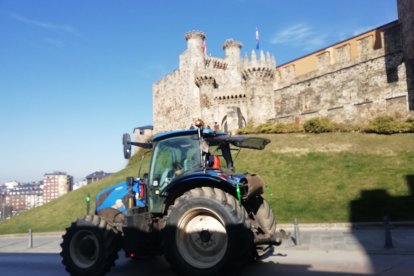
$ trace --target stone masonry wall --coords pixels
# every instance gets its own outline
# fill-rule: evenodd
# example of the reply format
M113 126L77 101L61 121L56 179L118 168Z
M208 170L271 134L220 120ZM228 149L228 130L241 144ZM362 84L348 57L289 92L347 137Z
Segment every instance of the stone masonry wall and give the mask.
M241 43L231 39L223 42L224 58L205 56L203 50L205 34L198 31L189 32L185 36L188 48L180 55L179 68L153 85L154 132L187 128L198 118L202 118L208 126L212 127L216 122L222 130L233 132L249 123L256 125L270 121L287 122L301 122L314 117L327 117L337 122L363 123L376 116L385 114L404 119L410 113L408 86L411 72L407 71L401 32L403 23L393 22L380 29L357 37L356 44L351 44L346 41L316 54L315 71L297 76L295 62L276 68L275 58L268 53L252 51L251 57L240 58Z
M374 51L369 42L365 41L360 42L359 56L354 61L350 59L349 47L345 46L336 51L337 63L324 65L318 70L302 76L286 80L279 78L279 85L275 92L275 108L276 120L284 122L303 121L315 117L327 117L337 122L354 123L363 123L375 116L382 115L389 115L399 118L407 117L407 95L406 72L402 54L399 28L395 27L386 31L382 37L382 44L387 46Z

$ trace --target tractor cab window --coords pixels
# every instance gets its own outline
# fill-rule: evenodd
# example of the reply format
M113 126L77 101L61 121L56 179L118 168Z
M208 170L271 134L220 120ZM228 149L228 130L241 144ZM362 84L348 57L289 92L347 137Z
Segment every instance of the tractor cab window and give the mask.
M149 180L150 185L162 188L171 182L175 178L184 174L188 171L200 167L200 143L196 136L183 136L179 137L175 137L164 140L157 143L154 148L150 171Z

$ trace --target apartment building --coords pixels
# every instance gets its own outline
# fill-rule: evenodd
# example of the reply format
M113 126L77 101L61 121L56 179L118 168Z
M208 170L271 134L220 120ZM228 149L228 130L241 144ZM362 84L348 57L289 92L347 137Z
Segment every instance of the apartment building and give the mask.
M55 199L67 193L73 189L73 176L68 175L66 172L54 171L56 172L44 174L43 181L43 203L47 203L54 199Z

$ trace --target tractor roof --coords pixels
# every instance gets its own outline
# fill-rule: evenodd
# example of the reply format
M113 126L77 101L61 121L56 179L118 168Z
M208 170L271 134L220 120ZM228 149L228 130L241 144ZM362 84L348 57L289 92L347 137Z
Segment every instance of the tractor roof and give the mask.
M155 135L152 140L154 142L160 141L169 138L181 136L197 135L198 133L198 129L194 129L180 130L168 132L160 133ZM211 137L216 136L222 136L227 134L223 132L214 132L213 130L209 129L204 129L203 128L202 133L203 138Z
M224 143L228 143L233 145L237 147L244 148L256 149L260 150L264 149L266 145L270 143L270 140L265 138L245 136L235 135L237 136L231 136L226 133L222 132L216 132L210 129L203 129L202 134L203 138L212 146L216 146ZM198 133L198 129L189 129L185 130L179 130L170 132L160 133L153 137L152 142L157 142L169 138L182 136L197 135Z

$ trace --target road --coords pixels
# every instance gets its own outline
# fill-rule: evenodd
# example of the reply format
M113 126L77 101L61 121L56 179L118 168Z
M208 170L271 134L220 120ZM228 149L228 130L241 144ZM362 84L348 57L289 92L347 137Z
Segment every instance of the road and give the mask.
M319 275L341 275L345 276L352 275L392 275L411 276L414 272L414 255L372 255L368 256L360 252L346 252L340 251L334 252L298 250L282 250L281 252L262 261L247 265L244 269L242 276L257 275L310 275L314 276ZM52 276L68 275L61 263L61 259L59 253L0 253L0 269L2 275L13 276L19 276L27 274L33 275ZM117 261L115 266L108 275L138 275L142 276L151 275L161 275L168 276L173 274L165 260L161 257L138 260L131 260L121 256Z
M263 260L248 265L243 269L242 276L275 275L281 276L286 275L338 275L342 276L355 275L393 275L410 276L414 275L414 227L404 228L394 228L392 232L393 248L384 250L384 234L383 230L375 228L356 230L341 228L319 226L319 227L301 231L302 244L297 247L287 241L282 247L277 247L273 255ZM33 238L33 246L29 247L28 235L0 235L0 274L9 276L26 275L68 275L61 264L60 247L62 233L36 234ZM173 275L167 262L161 257L134 260L126 259L121 251L120 257L116 262L115 266L108 275L143 275Z

